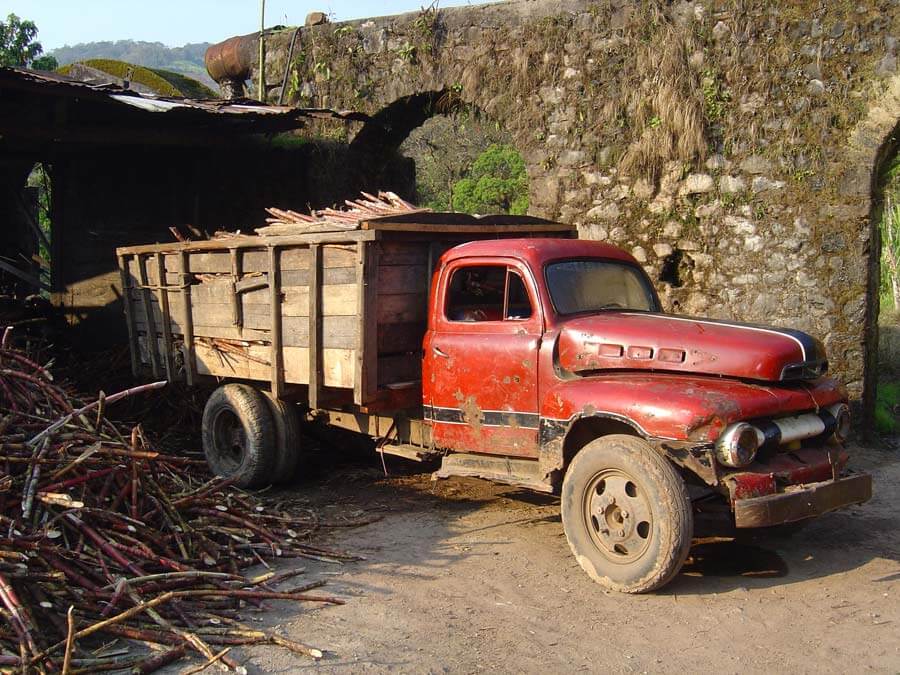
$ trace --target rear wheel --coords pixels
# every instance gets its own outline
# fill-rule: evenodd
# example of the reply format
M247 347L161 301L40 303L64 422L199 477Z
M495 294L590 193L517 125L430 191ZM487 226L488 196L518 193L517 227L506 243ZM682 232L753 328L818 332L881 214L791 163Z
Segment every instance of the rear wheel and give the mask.
M580 565L594 580L611 589L631 593L648 592L662 587L678 573L689 551L693 529L691 503L683 480L671 464L640 438L624 435L610 435L592 441L578 453L566 472L561 496L562 518L569 545Z
M265 398L270 410L274 424L275 438L275 453L273 473L274 482L290 482L296 478L301 461L301 428L299 412L296 405L276 399L270 394L266 393Z
M264 396L254 388L244 384L227 384L216 389L210 397L204 409L202 425L202 437L204 453L210 469L214 474L226 477L236 477L235 485L245 488L257 488L269 483L275 463L276 438L272 415Z

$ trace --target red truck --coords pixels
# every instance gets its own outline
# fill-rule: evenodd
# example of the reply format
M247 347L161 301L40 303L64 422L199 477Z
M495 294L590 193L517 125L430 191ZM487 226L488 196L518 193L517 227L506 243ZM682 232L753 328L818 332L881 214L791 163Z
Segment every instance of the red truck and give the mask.
M219 379L204 412L204 450L212 470L250 488L293 476L301 451L299 420L351 429L376 439L378 450L414 459L443 458L435 477L477 476L559 495L565 533L578 562L592 578L613 590L635 593L658 589L676 576L690 549L695 504L716 502L728 510L737 528L760 528L798 521L871 498L871 476L846 471L848 457L842 446L850 431L850 411L844 387L826 376L828 364L822 342L796 330L665 314L648 275L632 256L610 244L573 239L570 227L534 218L475 218L452 214L413 214L364 220L357 229L276 236L237 236L219 240L118 249L135 373L150 368L172 380Z

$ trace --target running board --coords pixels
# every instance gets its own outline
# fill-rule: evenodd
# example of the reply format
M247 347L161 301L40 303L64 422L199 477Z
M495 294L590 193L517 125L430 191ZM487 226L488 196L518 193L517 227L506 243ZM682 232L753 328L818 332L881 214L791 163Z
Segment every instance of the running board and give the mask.
M554 486L541 472L539 462L535 460L514 459L500 456L481 455L465 453L453 453L444 456L440 469L431 475L434 480L456 476L484 478L493 481L529 488L538 491L549 493L553 492Z
M422 462L437 458L439 453L424 447L407 444L386 444L377 448L375 452L382 452L385 454L401 457L413 461Z

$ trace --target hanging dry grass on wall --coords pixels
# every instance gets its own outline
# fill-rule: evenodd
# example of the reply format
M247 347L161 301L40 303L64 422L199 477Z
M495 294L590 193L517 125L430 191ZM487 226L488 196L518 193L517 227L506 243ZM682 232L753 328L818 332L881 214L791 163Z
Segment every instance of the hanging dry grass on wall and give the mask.
M693 37L668 23L653 40L644 42L637 54L638 72L646 74L640 85L631 95L629 107L631 111L631 129L635 137L622 157L620 170L627 175L644 177L656 183L666 162L675 160L689 165L705 159L708 146L702 89L699 75L690 64L690 57L695 48Z

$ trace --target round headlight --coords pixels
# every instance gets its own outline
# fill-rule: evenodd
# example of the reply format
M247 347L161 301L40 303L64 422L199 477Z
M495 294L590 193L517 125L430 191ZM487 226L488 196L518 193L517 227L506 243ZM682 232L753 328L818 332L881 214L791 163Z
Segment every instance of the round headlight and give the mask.
M729 425L716 442L716 455L720 463L732 467L742 467L752 463L760 444L759 436L755 427L743 422Z
M849 406L845 403L839 403L829 407L828 412L835 418L835 426L833 436L836 441L843 443L848 439L851 428L851 415Z

